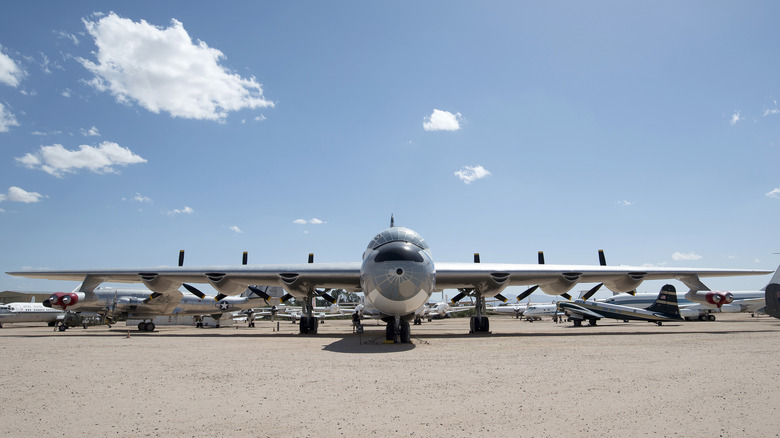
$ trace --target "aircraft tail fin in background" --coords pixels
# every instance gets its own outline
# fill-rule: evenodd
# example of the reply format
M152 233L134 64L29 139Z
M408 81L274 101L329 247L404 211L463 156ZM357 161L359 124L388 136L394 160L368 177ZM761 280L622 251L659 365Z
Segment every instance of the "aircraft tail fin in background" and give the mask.
M664 313L665 314L679 316L679 310L676 290L673 285L668 284L663 286L655 302L651 306L647 308L648 311Z
M780 284L774 283L770 283L766 288L765 295L766 309L766 313L776 318L780 318Z
M775 272L767 285L763 288L760 290L767 290L768 286L774 283L775 284L780 284L780 267L779 265L777 269Z

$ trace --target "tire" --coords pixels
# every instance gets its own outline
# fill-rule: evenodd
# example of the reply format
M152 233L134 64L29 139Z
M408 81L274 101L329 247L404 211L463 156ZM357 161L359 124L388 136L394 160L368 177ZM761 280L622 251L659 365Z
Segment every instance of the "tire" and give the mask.
M577 327L581 327L582 323L582 320L578 319L574 319L573 322L574 326Z
M145 331L152 332L155 330L155 325L154 323L150 321L145 324Z
M63 324L60 324L58 328L59 331L64 332L67 328L67 326Z
M395 323L392 321L387 323L386 328L386 340L389 341L394 341L395 339L395 332L394 334L395 328Z
M597 320L592 318L591 320L590 318L588 322L590 326L596 326L597 324Z
M139 322L137 327L139 331L144 331L146 330L146 326L145 322L141 321L143 322Z
M485 332L485 333L489 332L489 318L486 316L482 316L481 319L480 326L481 332Z
M710 314L707 316L707 320L710 321L715 321L716 319L715 315Z
M309 330L308 319L304 317L305 318L301 318L299 323L300 331L301 334L308 334Z
M309 320L309 333L313 334L317 334L318 330L319 320L315 317L310 317Z
M411 341L410 325L408 321L401 321L400 324L400 342L406 344L410 343Z

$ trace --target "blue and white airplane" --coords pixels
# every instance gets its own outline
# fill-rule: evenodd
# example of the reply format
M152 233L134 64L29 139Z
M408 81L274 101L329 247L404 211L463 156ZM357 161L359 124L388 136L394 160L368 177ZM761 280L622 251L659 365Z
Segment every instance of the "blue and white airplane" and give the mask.
M677 303L676 289L671 285L666 284L661 290L653 304L645 310L632 307L579 299L574 302L562 301L557 303L559 310L563 311L576 326L582 326L582 321L587 320L590 325L596 325L598 320L604 318L621 320L625 321L632 320L639 320L653 322L660 326L665 321L682 320Z

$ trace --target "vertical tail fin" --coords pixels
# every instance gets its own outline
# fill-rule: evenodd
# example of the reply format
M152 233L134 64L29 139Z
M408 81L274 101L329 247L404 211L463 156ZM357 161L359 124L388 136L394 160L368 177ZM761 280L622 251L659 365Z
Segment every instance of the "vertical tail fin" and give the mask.
M658 312L679 317L679 310L676 290L673 285L668 284L663 286L655 302L651 306L646 309L649 311Z
M774 283L770 283L766 288L765 295L766 309L766 313L776 318L780 318L780 284Z

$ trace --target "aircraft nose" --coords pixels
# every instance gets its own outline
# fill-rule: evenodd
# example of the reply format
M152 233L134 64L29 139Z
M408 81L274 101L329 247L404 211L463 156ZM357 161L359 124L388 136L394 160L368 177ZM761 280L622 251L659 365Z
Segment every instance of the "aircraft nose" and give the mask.
M51 308L51 303L49 299L47 299L43 301L42 304L44 307Z

